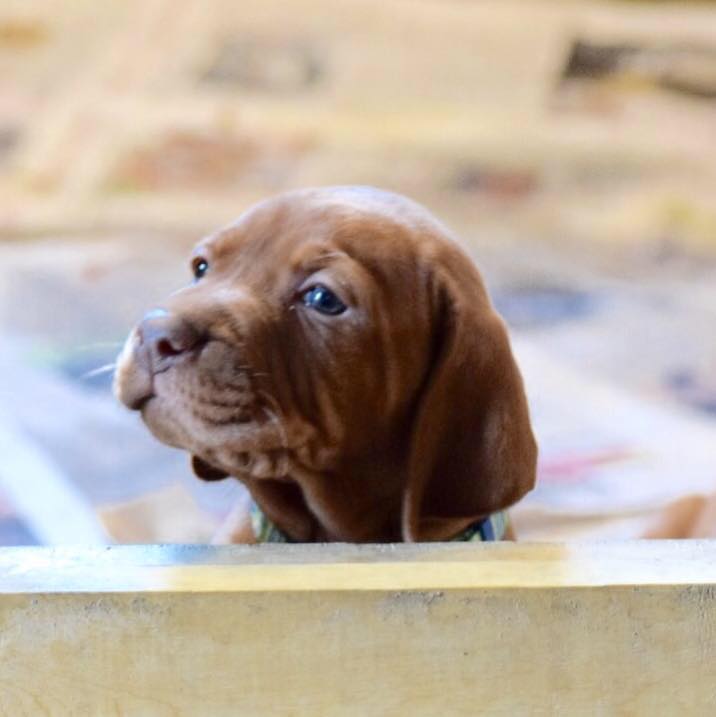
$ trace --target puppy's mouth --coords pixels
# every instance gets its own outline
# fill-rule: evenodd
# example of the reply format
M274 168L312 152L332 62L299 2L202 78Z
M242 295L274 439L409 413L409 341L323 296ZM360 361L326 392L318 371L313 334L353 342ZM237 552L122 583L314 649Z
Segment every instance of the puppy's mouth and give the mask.
M193 440L206 440L220 436L224 440L240 431L244 432L257 423L254 396L249 390L237 392L235 388L218 384L209 376L204 375L197 367L191 366L181 370L177 367L152 377L151 391L133 395L131 408L140 412L144 422L157 435L157 424L175 424L176 432L186 434L186 441L179 441L175 438L168 440L165 435L156 437L191 451Z
M195 473L204 480L218 480L229 475L251 478L279 478L284 475L291 455L286 443L286 431L273 403L263 392L256 393L245 359L232 346L220 341L209 341L199 352L160 371L152 371L141 353L129 338L128 345L118 360L115 378L115 392L119 400L129 408L139 412L150 431L162 443L188 451L195 457L194 465Z
M260 407L250 409L214 402L179 400L175 396L166 398L160 388L159 393L146 399L141 410L142 419L155 437L165 444L188 451L195 457L192 463L196 476L207 481L216 481L231 475L244 479L284 478L287 474L291 453L286 443L286 432L276 421L263 416Z
M155 394L151 393L134 399L126 406L134 411L142 412L147 404L154 398L155 398Z
M136 329L129 337L118 359L114 379L114 393L118 400L131 410L142 411L152 399L161 399L171 404L173 397L183 397L184 401L210 405L214 402L212 394L216 394L218 407L224 408L244 405L247 394L251 392L248 371L232 346L216 339L202 340L201 345L189 352L175 352L167 342L159 342L160 347L166 343L169 347L161 350L160 359L141 340ZM246 417L242 416L239 422L245 422Z

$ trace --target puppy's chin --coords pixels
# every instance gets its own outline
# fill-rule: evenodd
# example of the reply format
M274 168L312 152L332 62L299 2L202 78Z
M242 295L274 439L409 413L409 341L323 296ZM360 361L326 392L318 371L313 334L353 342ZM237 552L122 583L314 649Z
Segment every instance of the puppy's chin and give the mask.
M206 480L218 480L229 475L244 478L256 477L263 478L275 476L275 471L286 462L285 452L272 426L267 427L253 421L224 425L219 432L216 426L206 425L172 402L156 395L145 401L141 411L142 419L153 435L161 442L172 447L187 451L194 455L194 469L198 476Z
M161 442L175 448L187 450L191 448L188 444L186 433L178 422L174 420L166 410L161 399L155 395L144 400L141 410L142 419L152 434Z

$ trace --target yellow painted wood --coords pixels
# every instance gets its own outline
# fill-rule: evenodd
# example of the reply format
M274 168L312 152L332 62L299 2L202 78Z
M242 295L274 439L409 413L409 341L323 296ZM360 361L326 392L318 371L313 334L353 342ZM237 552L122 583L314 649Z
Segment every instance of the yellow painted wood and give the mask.
M179 715L716 715L716 543L695 541L580 545L538 544L379 546L274 546L209 548L173 546L119 547L104 549L7 549L0 551L0 715Z

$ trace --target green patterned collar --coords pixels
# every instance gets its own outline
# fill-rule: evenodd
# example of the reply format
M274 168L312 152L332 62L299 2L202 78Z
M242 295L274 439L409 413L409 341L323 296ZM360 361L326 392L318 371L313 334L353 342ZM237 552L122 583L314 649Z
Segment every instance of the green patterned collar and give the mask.
M508 527L508 517L506 511L498 511L470 526L453 538L449 542L481 542L502 540ZM272 523L258 506L252 501L250 511L253 531L258 543L286 543L293 542Z

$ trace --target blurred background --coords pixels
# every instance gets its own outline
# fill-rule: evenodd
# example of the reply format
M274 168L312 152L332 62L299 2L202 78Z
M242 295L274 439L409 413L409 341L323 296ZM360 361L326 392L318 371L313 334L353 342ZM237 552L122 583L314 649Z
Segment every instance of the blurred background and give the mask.
M236 483L204 484L191 477L186 456L156 443L135 416L119 407L111 396L111 365L130 326L151 306L188 281L187 250L205 233L235 217L254 201L289 188L323 184L371 183L420 200L458 232L489 284L495 303L509 324L528 388L541 450L539 486L513 514L521 538L633 537L657 509L680 495L716 489L716 3L471 0L102 0L3 0L0 17L0 544L205 540L241 490Z

